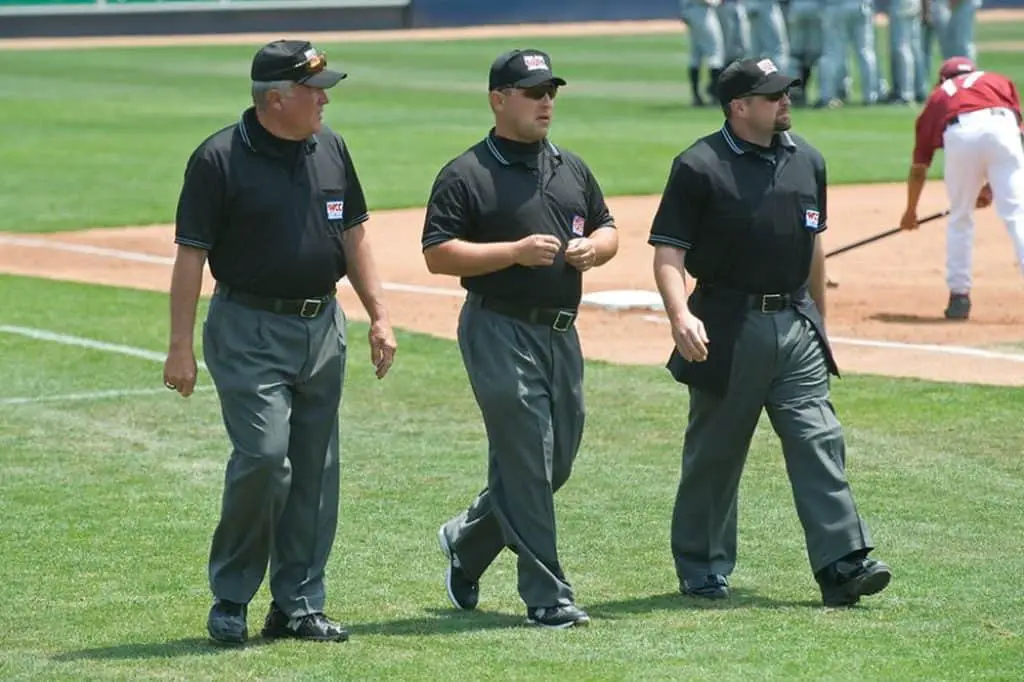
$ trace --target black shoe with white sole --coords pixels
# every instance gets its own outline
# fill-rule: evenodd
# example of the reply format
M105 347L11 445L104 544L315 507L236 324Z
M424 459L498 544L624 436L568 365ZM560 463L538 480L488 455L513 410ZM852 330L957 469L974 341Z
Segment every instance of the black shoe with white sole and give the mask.
M340 624L331 620L322 613L314 613L292 618L283 612L276 604L272 603L267 614L261 634L266 639L278 639L287 638L320 642L343 642L348 640L349 632Z
M446 571L445 581L447 593L450 601L458 610L474 610L477 606L479 599L479 582L470 578L463 569L459 560L452 548L443 524L438 531L438 540L440 548L448 560L449 565Z
M527 624L554 629L562 629L579 626L585 626L590 623L590 619L586 612L573 604L548 607L535 607L527 609Z
M815 576L821 590L823 603L827 607L837 607L852 606L858 603L861 597L877 594L888 586L892 577L892 572L889 566L876 560L854 554L831 564Z

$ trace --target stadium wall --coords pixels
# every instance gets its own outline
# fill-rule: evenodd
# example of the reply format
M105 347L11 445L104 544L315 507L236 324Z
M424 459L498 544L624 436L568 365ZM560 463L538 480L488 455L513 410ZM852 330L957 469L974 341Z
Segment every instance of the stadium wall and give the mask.
M666 19L678 19L678 0L44 0L0 0L0 38L50 36L101 35L210 34L224 33L386 29L539 23ZM985 0L984 8L1024 8L1024 0ZM877 0L877 9L884 10L890 0Z

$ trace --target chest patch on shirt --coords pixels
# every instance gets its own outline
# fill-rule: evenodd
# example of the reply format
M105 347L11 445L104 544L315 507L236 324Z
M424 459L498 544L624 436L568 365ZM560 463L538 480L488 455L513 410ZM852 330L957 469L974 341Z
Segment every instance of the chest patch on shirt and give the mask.
M341 220L343 217L343 213L344 201L328 201L326 204L326 208L327 218L330 220Z
M572 234L580 237L584 236L585 228L585 221L584 217L575 214L572 219L571 230Z
M805 210L805 228L812 230L817 230L819 226L820 214L818 210Z

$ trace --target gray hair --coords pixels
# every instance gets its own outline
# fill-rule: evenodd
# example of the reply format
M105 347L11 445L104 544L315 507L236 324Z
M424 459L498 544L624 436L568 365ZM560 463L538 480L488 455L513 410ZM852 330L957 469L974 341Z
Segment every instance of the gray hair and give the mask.
M288 96L291 90L294 85L294 81L284 80L278 81L254 81L251 86L252 100L257 109L262 109L266 106L268 94L273 91L279 92L284 96Z

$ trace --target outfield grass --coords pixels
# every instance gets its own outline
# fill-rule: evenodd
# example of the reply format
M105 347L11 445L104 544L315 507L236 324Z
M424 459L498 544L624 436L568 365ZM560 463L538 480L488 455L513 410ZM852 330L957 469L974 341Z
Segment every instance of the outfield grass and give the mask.
M160 363L0 333L5 380L0 385L0 556L0 679L158 679L545 680L1018 680L1024 665L1024 595L1020 588L1024 529L1019 390L852 377L835 383L834 400L848 431L849 473L859 504L896 576L889 590L853 610L823 611L809 570L779 450L765 420L757 431L741 493L740 558L732 600L711 607L679 597L667 544L686 404L685 394L662 370L587 363L588 427L574 476L558 496L559 536L565 567L594 623L586 631L540 632L522 626L512 560L503 555L484 579L481 612L463 615L449 610L440 579L445 564L433 541L437 525L469 501L485 479L484 434L453 343L400 332L398 362L385 382L374 381L366 359L365 326L353 323L348 383L343 408L342 526L329 567L329 612L349 623L354 637L345 645L276 644L223 651L205 643L206 551L217 513L227 445L207 375L187 402L160 388ZM166 337L166 295L0 276L5 303L0 322L162 351ZM157 393L120 398L13 404L11 399L150 387ZM249 624L257 630L268 598L264 587L254 604Z
M556 69L571 82L559 104L553 139L587 158L609 195L660 193L672 157L696 138L718 127L722 117L716 109L693 110L689 105L686 38L670 35L383 43L325 45L331 62L350 72L350 78L331 93L335 100L327 109L328 122L348 137L373 210L424 204L434 175L444 162L478 140L491 124L485 98L486 69L495 55L511 45L531 43L551 51ZM191 47L167 48L10 51L0 52L0 126L4 131L5 192L0 193L0 231L48 231L83 227L172 222L185 160L194 147L214 130L231 123L248 104L247 76L254 47ZM914 108L853 107L838 111L797 111L795 128L825 152L833 183L904 180L912 143ZM1024 81L1022 53L985 51L985 42L1024 34L1024 22L977 25L983 66ZM886 32L878 31L883 73L888 71ZM938 177L942 164L937 162L931 175Z

